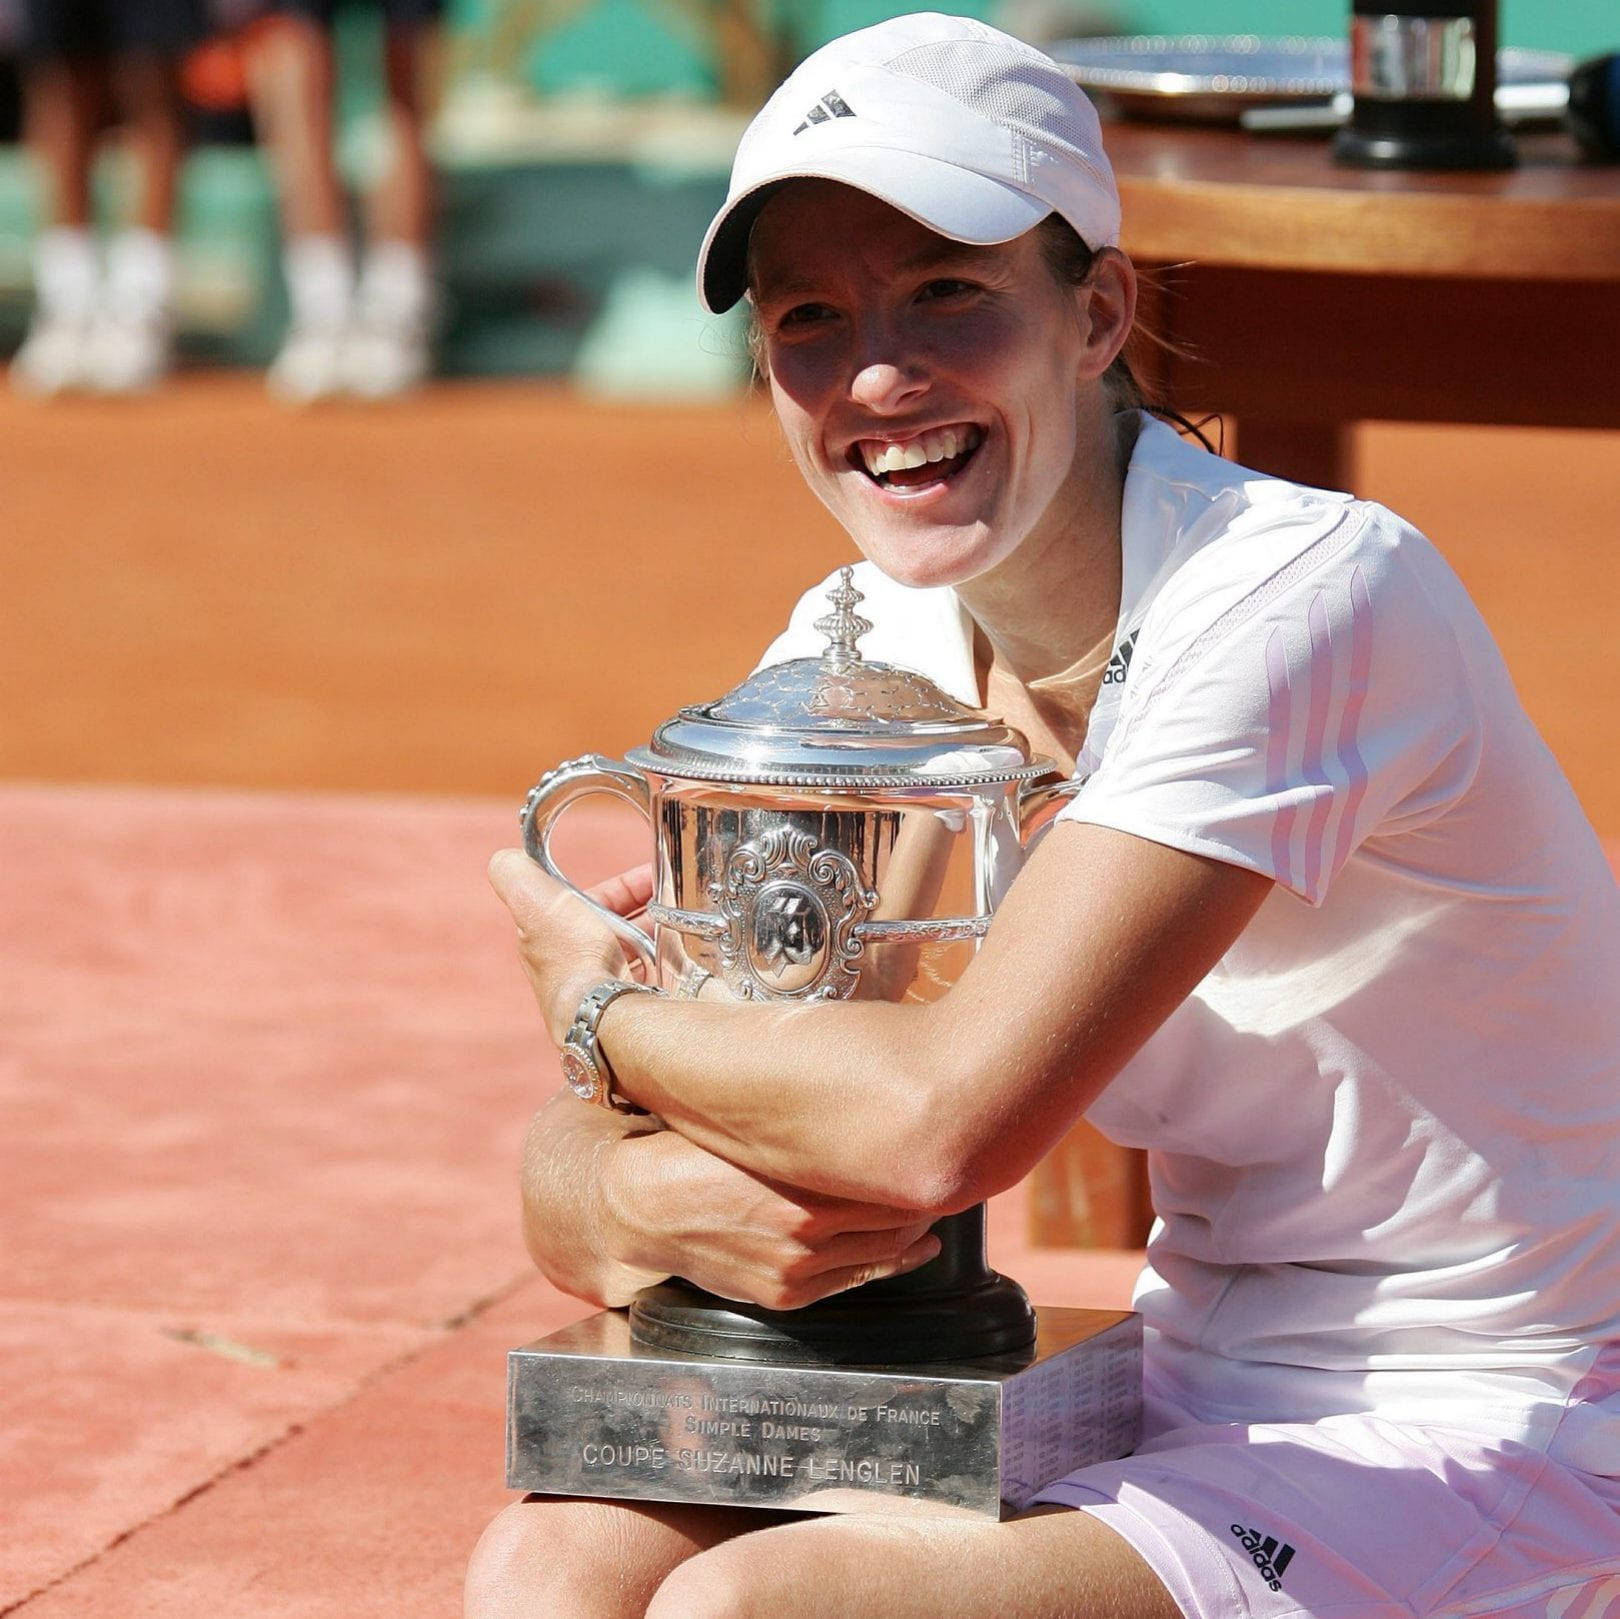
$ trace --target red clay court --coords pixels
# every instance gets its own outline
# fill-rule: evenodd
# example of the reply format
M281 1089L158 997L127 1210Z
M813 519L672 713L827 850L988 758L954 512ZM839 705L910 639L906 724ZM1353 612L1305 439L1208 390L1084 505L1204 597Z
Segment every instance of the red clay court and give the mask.
M457 1611L461 1567L480 1526L502 1503L503 1353L583 1311L532 1275L517 1233L514 1164L524 1123L557 1074L482 870L532 779L563 756L630 746L679 703L715 696L743 673L801 588L844 556L844 540L808 499L759 405L611 407L540 385L443 387L397 409L285 413L249 378L196 378L136 406L0 402L0 530L6 542L5 632L0 638L0 1221L0 1499L0 1615L424 1619ZM1620 578L1611 555L1620 443L1610 435L1370 427L1360 434L1358 488L1422 524L1459 567L1501 640L1527 703L1611 846L1620 847L1620 667L1612 651ZM992 1208L992 1257L1042 1302L1116 1306L1128 1296L1132 1255L1030 1247L1021 1191ZM588 875L622 860L638 829L586 813L566 858Z

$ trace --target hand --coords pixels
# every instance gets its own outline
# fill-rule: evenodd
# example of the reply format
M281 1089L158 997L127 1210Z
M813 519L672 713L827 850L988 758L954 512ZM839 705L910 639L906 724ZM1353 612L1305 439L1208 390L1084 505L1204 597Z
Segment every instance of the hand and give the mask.
M846 1201L773 1182L743 1170L667 1130L622 1137L601 1152L600 1206L607 1229L605 1237L619 1264L634 1274L678 1275L722 1297L756 1303L774 1310L792 1310L867 1282L913 1270L938 1255L940 1243L929 1231L934 1217L881 1205Z
M584 905L572 890L552 878L520 849L499 850L489 862L489 881L517 923L520 957L552 1040L560 1046L587 991L605 979L636 976L624 948L612 931ZM631 916L644 908L652 892L651 864L634 868L589 890L591 899L622 916Z

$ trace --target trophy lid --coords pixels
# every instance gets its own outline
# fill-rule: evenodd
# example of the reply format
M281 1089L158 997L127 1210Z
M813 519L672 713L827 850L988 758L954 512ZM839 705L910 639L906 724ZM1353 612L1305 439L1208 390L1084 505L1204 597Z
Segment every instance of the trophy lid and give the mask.
M862 598L846 566L828 596L834 610L814 622L829 642L819 657L803 657L760 669L714 703L686 708L658 727L650 744L627 754L632 765L661 775L721 782L859 790L902 787L951 788L1037 778L1053 770L1050 761L1033 758L1021 733L953 698L921 673L864 659L855 643L873 625L853 611Z

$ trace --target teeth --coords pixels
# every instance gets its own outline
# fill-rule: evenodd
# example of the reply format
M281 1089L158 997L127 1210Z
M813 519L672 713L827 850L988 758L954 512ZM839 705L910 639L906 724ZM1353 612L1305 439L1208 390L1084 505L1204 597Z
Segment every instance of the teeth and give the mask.
M897 470L917 468L931 463L951 459L976 447L982 440L981 430L972 424L960 428L950 427L927 432L905 445L871 440L861 441L859 447L867 470L875 477Z

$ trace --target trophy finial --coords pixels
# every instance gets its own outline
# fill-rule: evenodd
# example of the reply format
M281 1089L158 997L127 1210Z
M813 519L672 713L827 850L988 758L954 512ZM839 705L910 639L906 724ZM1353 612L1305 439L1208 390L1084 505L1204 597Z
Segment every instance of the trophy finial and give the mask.
M828 637L828 644L822 654L823 660L837 669L861 662L862 656L856 645L857 640L873 627L871 622L856 614L853 609L865 596L853 586L853 567L841 567L838 584L826 593L835 610L813 622L815 628Z

